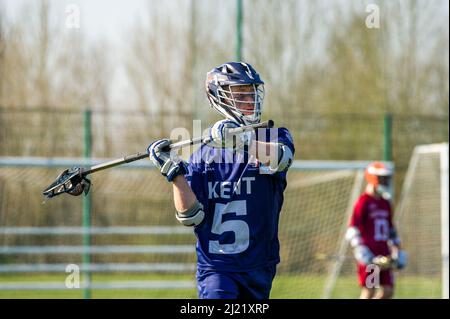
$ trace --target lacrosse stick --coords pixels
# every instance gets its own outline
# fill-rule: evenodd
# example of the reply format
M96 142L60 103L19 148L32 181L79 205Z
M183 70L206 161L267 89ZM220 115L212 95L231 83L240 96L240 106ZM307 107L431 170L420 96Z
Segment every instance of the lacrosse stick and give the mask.
M74 196L81 195L84 191L85 195L89 192L91 181L85 177L88 175L103 170L124 164L147 158L149 154L141 152L98 164L88 168L84 167L75 167L65 170L58 176L54 182L43 191L43 195L48 199L64 193L67 193ZM188 146L198 144L202 142L206 144L211 142L211 138L208 136L206 137L199 137L174 143L172 143L165 148L164 151L176 150ZM271 128L275 125L272 119L261 123L234 128L228 130L228 134L236 134L261 128Z

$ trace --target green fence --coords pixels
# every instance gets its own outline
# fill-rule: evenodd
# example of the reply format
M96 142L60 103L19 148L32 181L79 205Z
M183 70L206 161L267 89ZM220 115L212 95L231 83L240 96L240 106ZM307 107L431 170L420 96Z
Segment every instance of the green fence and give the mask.
M91 156L99 158L113 158L144 151L148 144L155 139L169 136L172 129L176 127L185 127L189 132L193 131L193 113L175 113L127 112L121 111L115 112L93 111L87 120L84 110L74 111L59 109L0 108L0 156L80 157L84 155L84 123L88 120L91 124ZM438 143L448 141L448 117L418 115L380 114L324 114L295 112L295 110L286 110L279 116L272 117L277 126L285 126L291 131L296 147L296 159L307 160L376 160L392 158L396 168L396 176L395 181L398 194L406 168L414 147L419 144ZM202 122L202 131L211 123Z

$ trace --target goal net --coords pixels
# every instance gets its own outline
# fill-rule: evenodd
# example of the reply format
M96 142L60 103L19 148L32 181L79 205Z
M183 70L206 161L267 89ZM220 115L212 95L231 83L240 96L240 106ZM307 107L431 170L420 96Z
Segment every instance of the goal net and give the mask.
M364 185L364 170L369 162L350 162L298 161L290 171L288 175L288 185L285 195L285 202L280 219L279 233L281 249L281 260L274 283L271 297L278 298L318 298L322 297L330 275L339 256L339 251L343 251L342 242L346 229L344 222L351 213L354 202L362 192Z
M398 275L398 287L399 293L406 289L415 291L413 297L422 298L449 298L448 284L449 280L449 244L448 167L448 144L432 144L415 147L405 179L402 193L397 208L397 222L403 244L409 255L409 266Z
M394 218L404 248L408 254L408 265L404 270L395 272L396 279L394 297L401 298L448 298L448 273L449 269L448 260L448 228L449 224L448 215L448 144L433 144L416 147L411 158L398 202L395 206ZM338 257L331 268L322 297L327 298L356 298L359 292L354 290L356 281L355 266L346 242L343 239L340 246L342 251L337 252Z

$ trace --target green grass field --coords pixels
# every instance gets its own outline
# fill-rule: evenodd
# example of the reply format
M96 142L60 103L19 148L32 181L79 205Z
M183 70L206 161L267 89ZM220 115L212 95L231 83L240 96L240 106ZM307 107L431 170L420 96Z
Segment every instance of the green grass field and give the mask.
M271 299L285 299L320 298L326 277L314 275L277 275L271 294ZM92 298L102 298L106 299L113 298L120 299L124 298L173 299L197 299L196 288L191 289L162 289L144 290L140 289L128 290L92 290ZM414 277L403 277L398 279L396 289L395 298L440 298L441 290L439 278ZM66 290L0 290L0 298L49 298L53 299L62 298L83 298L83 292L79 289L68 289ZM194 277L190 275L162 274L138 274L95 274L91 277L94 282L115 281L140 281L161 280L174 281L178 280L193 281ZM27 274L7 275L1 274L0 283L25 282L64 282L66 274ZM352 276L339 277L332 298L357 298L360 290L356 284L356 277Z

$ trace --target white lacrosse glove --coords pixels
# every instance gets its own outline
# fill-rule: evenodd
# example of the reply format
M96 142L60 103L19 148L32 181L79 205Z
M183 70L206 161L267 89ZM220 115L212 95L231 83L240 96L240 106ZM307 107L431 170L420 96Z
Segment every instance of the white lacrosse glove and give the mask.
M373 262L374 255L367 246L363 245L358 245L353 249L355 259L360 263L366 265L372 264Z
M210 129L209 132L209 136L211 140L210 145L217 148L234 148L239 149L243 148L245 144L249 145L253 137L254 132L250 131L237 134L229 134L227 131L232 128L237 128L241 126L237 123L227 119L216 122Z
M183 161L177 156L169 151L163 151L164 148L170 145L170 140L166 139L162 139L156 141L149 145L147 152L151 160L154 164L160 171L162 175L166 177L169 182L172 182L175 177L179 175L184 175L188 173L187 164Z

